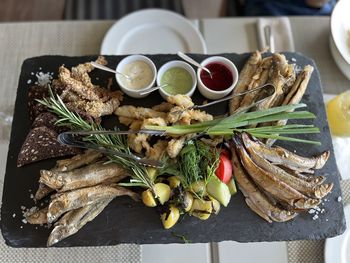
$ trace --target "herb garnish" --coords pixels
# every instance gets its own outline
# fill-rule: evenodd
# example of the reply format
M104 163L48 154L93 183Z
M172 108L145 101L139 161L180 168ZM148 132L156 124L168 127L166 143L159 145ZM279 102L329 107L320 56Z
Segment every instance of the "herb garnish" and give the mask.
M219 151L200 141L191 140L187 142L187 143L181 151L179 155L179 159L178 163L180 172L180 179L182 184L184 188L192 191L197 198L202 198L203 193L199 193L194 189L194 184L202 181L205 187L209 179L214 174L219 162Z
M40 103L44 105L52 112L57 115L59 120L54 124L60 126L66 126L73 130L88 130L101 131L105 129L94 122L88 122L75 113L69 110L58 95L54 95L50 87L49 90L50 97L42 100L36 100ZM143 166L134 161L117 156L108 155L110 162L114 162L120 165L125 169L129 171L131 178L130 183L124 184L124 186L139 186L153 189L153 183L150 179L147 173L147 169ZM132 154L130 149L128 146L127 141L125 136L117 135L93 134L94 135L85 136L83 139L97 145L102 145L107 148L128 154Z
M275 121L293 119L312 119L316 117L313 113L306 111L300 111L292 112L293 110L306 107L306 104L300 104L286 105L258 111L234 114L228 117L194 124L186 125L160 126L156 126L146 125L145 129L162 130L169 134L178 135L184 135L194 133L203 133L210 135L232 136L234 131L243 132L247 132L256 137L261 138L267 138L313 144L320 145L319 141L305 140L291 137L281 136L281 134L292 134L318 133L320 132L318 128L311 125L295 124L279 126L267 126L255 128L245 128L251 125L273 122Z

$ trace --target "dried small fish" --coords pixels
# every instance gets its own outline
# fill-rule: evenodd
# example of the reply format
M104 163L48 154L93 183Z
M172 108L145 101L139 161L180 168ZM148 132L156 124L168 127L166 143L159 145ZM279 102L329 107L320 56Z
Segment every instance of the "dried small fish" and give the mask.
M46 224L47 222L47 218L48 206L47 206L35 212L25 216L26 219L29 224Z
M107 199L111 199L117 196L121 196L126 195L130 197L135 200L139 200L139 196L135 193L128 189L119 186L113 185L98 185L91 187L83 188L72 191L61 193L54 196L49 205L48 213L47 214L48 222L51 223L55 221L63 214L67 212L84 206L93 204L98 203Z
M285 98L282 104L283 105L294 104L299 103L301 99L305 92L314 69L311 65L306 65L303 70L298 76L290 91Z
M41 170L40 172L41 176L38 182L42 183L59 192L62 192L85 187L92 186L102 183L110 182L116 182L121 180L128 176L126 170L122 168L118 165L114 163L103 164L103 162L98 162L81 168L66 172L62 172L53 170Z
M326 179L326 177L324 176L316 176L310 173L309 174L305 174L288 168L281 165L276 165L280 168L284 170L291 175L298 178L311 183L315 185L321 185ZM309 170L312 171L313 173L313 170Z
M46 196L54 191L55 190L51 188L45 185L46 184L39 183L39 186L36 192L34 197L35 201L41 200L42 198L46 197Z
M270 163L266 160L262 158L257 154L250 148L246 147L253 161L260 167L274 176L281 181L287 184L294 189L307 196L315 198L322 198L330 192L333 187L333 184L325 184L321 185L312 183L293 176L277 166Z
M274 197L285 202L289 205L294 207L298 209L308 209L313 208L319 204L321 200L309 198L304 195L298 191L294 189L284 182L280 180L268 172L256 165L252 160L246 151L243 145L238 136L234 136L233 140L236 145L237 154L240 156L243 166L249 175L257 185L269 193Z
M324 166L327 161L331 152L327 151L318 156L308 158L300 156L283 148L279 147L270 147L264 144L257 140L252 141L247 134L243 133L242 138L247 147L251 147L255 152L264 158L268 160L274 164L282 165L290 169L301 172L308 172L312 169L320 169Z
M66 238L74 234L80 230L85 224L91 221L101 213L104 209L113 199L106 199L106 200L93 204L82 207L68 212L57 222L55 224L54 228L51 233L48 239L47 244L48 247L53 245Z
M56 171L60 171L65 172L70 171L95 162L103 157L103 154L100 152L92 150L87 150L82 154L80 154L68 159L58 160L56 163L56 167L53 169Z
M284 55L276 53L274 54L273 55L273 67L271 76L268 82L274 85L276 89L276 91L271 97L271 98L261 103L258 107L260 109L266 109L276 105L276 101L280 101L280 96L283 96L283 88L284 86L287 82L293 75L294 70L294 66L293 65L289 65Z
M297 77L294 83L286 94L286 95L281 102L280 100L276 106L292 104L296 104L300 102L305 92L314 69L311 65L306 65L303 70ZM286 124L288 120L281 120L279 121L274 123L274 125L276 125L281 126ZM272 146L275 141L274 139L268 139L266 144Z
M270 107L274 107L281 106L283 102L285 97L288 93L292 87L293 84L295 80L295 76L294 65L288 64L288 69L284 76L285 79L284 80L282 86L281 84L281 89L276 92L277 94L273 102Z
M232 156L233 172L238 183L240 189L246 198L246 202L249 207L256 213L267 221L271 223L273 221L280 222L284 222L293 219L298 214L294 212L281 209L277 206L271 203L268 199L258 188L255 183L251 181L249 177L245 172L239 160L235 151L232 151Z
M269 77L269 73L271 69L272 63L273 62L272 57L266 57L268 58L264 58L257 69L257 70L253 77L251 82L248 86L247 90L248 90L264 85L267 81ZM259 95L264 91L257 91L246 94L245 96L244 96L240 104L240 107L245 107L250 105L256 101L259 97Z
M248 87L251 81L253 75L255 74L256 70L260 64L262 59L261 54L259 51L255 51L250 57L244 66L240 73L239 79L237 84L234 90L233 90L232 94L244 92ZM233 98L230 102L229 107L229 113L232 114L238 109L242 98L241 96Z

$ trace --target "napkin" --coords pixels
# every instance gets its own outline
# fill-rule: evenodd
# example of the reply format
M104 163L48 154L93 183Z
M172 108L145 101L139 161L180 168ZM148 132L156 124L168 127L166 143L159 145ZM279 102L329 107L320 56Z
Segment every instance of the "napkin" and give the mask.
M350 157L350 137L340 137L332 136L332 140L337 164L341 177L342 180L346 180L350 179L350 161L349 163Z
M288 17L270 17L268 18L258 18L257 23L257 30L259 45L260 50L266 49L268 45L265 36L265 32L264 28L269 25L271 29L271 34L273 35L274 45L275 49L274 52L278 52L287 51L294 52L295 50L293 37L290 22Z

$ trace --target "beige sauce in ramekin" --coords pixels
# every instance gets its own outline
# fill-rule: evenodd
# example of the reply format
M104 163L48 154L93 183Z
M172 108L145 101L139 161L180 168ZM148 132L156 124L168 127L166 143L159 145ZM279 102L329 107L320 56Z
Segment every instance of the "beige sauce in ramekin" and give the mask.
M150 85L154 77L154 73L152 70L151 66L146 63L146 62L139 60L128 63L124 66L121 72L126 75L130 76L131 78L130 80L122 76L121 76L120 80L124 87L130 89L135 90L139 90L145 88Z

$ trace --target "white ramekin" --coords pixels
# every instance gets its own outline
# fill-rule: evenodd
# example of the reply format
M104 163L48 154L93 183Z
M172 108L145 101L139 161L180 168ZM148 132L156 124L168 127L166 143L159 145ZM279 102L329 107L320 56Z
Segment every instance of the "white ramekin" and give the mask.
M179 67L183 68L189 72L192 78L192 86L190 90L185 94L183 95L192 96L196 88L197 84L197 79L196 74L193 68L188 63L178 60L174 60L176 61L171 61L166 63L158 70L157 79L157 85L160 86L162 75L168 70L172 68ZM168 93L162 88L161 89L160 87L159 92L164 99L166 100L168 96L172 95Z
M157 74L157 70L154 63L150 59L145 56L141 55L130 55L121 60L117 66L116 71L121 72L123 71L124 66L132 62L137 61L142 61L146 63L151 67L153 74L153 78L150 84L146 87L142 89L136 90L128 88L124 86L121 80L124 77L119 74L116 74L115 76L118 84L123 92L129 96L135 98L142 98L147 96L152 93L150 93L142 95L139 94L153 87L154 86Z
M226 96L230 93L231 93L237 83L239 75L236 66L229 60L223 57L219 56L213 56L208 58L201 62L201 66L205 66L211 63L219 63L223 64L231 71L233 78L233 82L231 86L224 90L218 91L212 90L205 86L200 77L200 75L202 71L202 69L198 68L197 71L198 84L198 88L201 94L208 99L215 100L222 98Z

